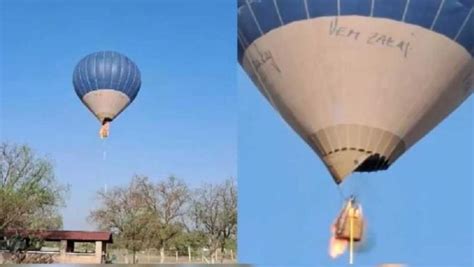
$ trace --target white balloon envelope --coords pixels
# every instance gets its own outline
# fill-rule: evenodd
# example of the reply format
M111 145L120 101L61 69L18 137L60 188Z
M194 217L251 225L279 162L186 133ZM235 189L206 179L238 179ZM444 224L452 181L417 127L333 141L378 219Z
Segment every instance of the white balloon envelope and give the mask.
M474 21L473 0L444 0L422 1L396 0L336 0L332 1L316 0L262 0L258 1L239 1L238 31L240 63L261 92L294 130L304 139L321 158L338 184L353 171L375 171L387 169L393 162L444 119L471 95L473 86Z

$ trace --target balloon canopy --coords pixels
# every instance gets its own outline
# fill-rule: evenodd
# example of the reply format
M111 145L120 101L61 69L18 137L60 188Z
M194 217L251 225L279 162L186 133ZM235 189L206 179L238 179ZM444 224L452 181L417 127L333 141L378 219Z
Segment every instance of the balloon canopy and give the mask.
M397 0L238 0L238 61L262 93L288 123L312 148L321 157L337 184L354 171L375 171L387 169L391 164L453 111L472 94L474 63L474 23L473 0L432 0L426 1Z
M141 84L141 77L140 72L136 64L127 57L119 53L110 51L103 51L90 54L85 57L79 62L75 68L73 76L73 84L76 93L81 100L102 123L113 120L135 99L139 91Z

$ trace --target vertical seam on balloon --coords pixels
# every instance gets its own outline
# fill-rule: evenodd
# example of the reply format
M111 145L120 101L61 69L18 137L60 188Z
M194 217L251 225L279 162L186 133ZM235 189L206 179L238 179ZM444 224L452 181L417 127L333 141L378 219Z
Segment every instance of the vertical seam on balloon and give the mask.
M79 88L76 93L81 97L81 100L83 95L82 91L85 90L86 86L84 86L85 84L83 81L82 85L83 86ZM83 59L82 62L79 62L77 67L76 67L79 73L80 76L82 72L83 71L81 71L85 61ZM88 80L86 79L85 79L86 81Z
M245 51L248 48L249 44L249 42L248 41L240 30L239 28L238 33L238 38L242 39ZM242 46L242 43L241 44Z
M122 56L118 53L116 53L116 55L118 59L118 70L119 72L117 76L118 76L117 79L115 88L117 88L117 90L120 90L120 84L122 77Z
M92 77L91 77L93 80L93 86L92 86L88 89L92 89L91 90L96 88L96 83L97 85L95 78L95 62L94 64L95 58L95 54L91 55L92 74L91 72ZM88 70L90 66L88 64Z
M334 129L335 136L337 144L337 148L340 149L342 149L343 145L343 141L341 135L342 131L337 131L336 127L332 128Z
M445 2L445 0L442 0L436 14L434 19L433 20L432 24L430 28L430 30L434 30L433 29L437 21L443 7Z
M139 69L137 65L136 67L137 75L137 82L134 88L134 92L133 92L131 100L135 99L138 93L139 89L141 85L141 74Z
M79 92L81 96L82 99L83 93L82 95L82 90L85 90L87 87L85 85L82 73L82 67L83 66L79 65L78 70L79 74L79 78L81 82L81 86L82 86L79 91Z
M238 29L238 33L236 34L238 34L237 38L238 36L238 41L240 45L241 47L242 45L243 50L242 57L245 57L245 53L248 47L248 43L244 36L243 37L243 33L239 30L241 29ZM243 63L243 58L242 60L242 65Z
M90 89L92 86L91 87L89 76L88 69L89 65L88 67L90 57L91 56L87 57L85 61L84 68L85 70L84 71L86 75L86 80L88 84L88 87L86 88Z
M337 131L336 127L333 127L334 135L333 135L335 139L336 149L342 149L342 144L341 146L342 140L342 139L340 135L340 131Z
M132 68L128 67L129 59L126 59L127 65L127 69L128 69L127 73L127 77L125 82L124 87L122 90L124 93L126 90L127 86L131 70L131 69Z
M388 142L387 142L383 148L382 152L382 154L383 152L386 157L387 162L388 161L391 153L392 152L388 153L389 151L386 150L390 149L390 146L392 142L392 140L396 139L394 138L395 134L391 132L389 132L390 134ZM387 153L384 152L388 151L387 152ZM397 143L398 145L398 142Z
M410 4L410 0L406 0L406 3L404 11L402 17L402 22L405 22L407 11L408 13L408 9Z
M126 81L122 90L119 90L122 92L127 95L128 95L127 91L129 87L129 85L128 87L130 75L132 71L130 67L130 66L127 65L128 68L127 77ZM128 59L127 62L128 63L129 63Z
M249 2L249 0L246 0L246 3L248 7L250 12L253 19L256 24L257 28L259 31L261 36L263 36L263 32L256 17L255 13L254 13L252 8Z
M134 87L135 81L137 74L137 68L135 64L134 66L134 74L131 85L130 84L129 90L127 95L131 100L131 97L133 94Z
M128 92L130 89L131 82L133 82L133 78L135 75L135 73L133 71L133 66L130 66L130 72L134 75L129 78L132 78L130 82L129 80L131 79L127 79L127 84L126 82L125 86L121 92L127 95L127 97L129 93Z
M81 71L80 73L81 68L79 67L81 67L80 62L76 67L73 76L73 82L75 90L78 95L81 95L80 89L81 90L83 86L83 83L81 77ZM80 80L80 85L79 83ZM78 73L80 74L77 74Z
M101 52L103 53L103 56L102 61L103 59L102 66L102 73L103 77L102 77L104 81L104 87L105 87L105 77L107 76L105 72L106 70L106 59L107 61L106 53L105 51ZM105 89L105 88L101 88L101 89Z
M365 148L366 151L371 151L371 153L372 155L374 151L370 150L370 140L372 139L373 131L374 128L373 127L369 127L369 132L367 136L368 136Z
M242 46L243 46L245 50L247 49L249 45L247 40L246 39L243 35L243 34L240 30L239 28L238 31L238 40ZM245 51L244 52L245 54Z
M310 19L310 16L308 6L307 0L304 0L304 5L307 18L308 19Z
M97 55L99 54L95 54L94 57L94 63L93 67L94 65L93 71L94 69L94 79L96 87L95 89L100 89L98 88L97 73L96 69L97 61Z
M118 90L122 90L121 84L122 84L123 68L123 56L119 56L119 66L120 70L118 82L117 87Z
M362 146L362 133L363 129L361 124L357 124L356 129L357 127L357 138L355 143L357 148L361 148Z
M371 0L371 4L370 17L373 17L374 13L375 4L375 0Z
M137 74L137 67L133 62L133 69L134 73L131 84L130 85L127 92L127 96L132 95L133 89L133 88Z
M136 82L135 80L133 84L131 96L135 95L137 90L136 90L140 81L140 73L137 65L135 65L136 77Z
M333 152L335 149L334 150L333 145L330 138L329 137L328 133L327 135L327 130L326 130L327 128L322 130L322 135L323 133L327 142L328 152L325 153L327 156L329 152Z
M381 132L378 142L377 141L375 148L373 149L377 151L373 151L376 152L381 156L385 156L382 153L384 152L380 149L379 148L383 145L382 140L383 142L384 132ZM380 133L379 131L378 133Z
M463 22L454 39L456 42L457 40L461 34L467 24L467 23L469 20L473 12L474 8L471 8L470 11Z
M107 61L109 61L109 63L110 64L106 65L107 75L105 76L109 76L109 86L107 86L107 89L112 89L113 75L113 69L114 63L113 58L114 60L113 55L110 51L107 51Z
M347 124L344 126L342 126L342 129L345 129L344 134L344 148L345 146L348 150L350 146L351 145L350 142L351 141L349 135L350 137L350 132L351 130L349 125Z
M337 15L340 16L341 14L341 4L340 0L337 0Z
M131 81L129 81L130 79L127 80L127 83L125 88L122 92L128 96L129 95L129 91L133 81L135 75L133 65L131 60L129 61L130 65L130 69L131 77L130 75Z
M284 25L284 23L280 13L279 7L276 1L277 0L273 0L274 5L279 19L282 26Z
M137 82L134 88L133 98L135 98L138 93L139 89L141 85L141 74L140 70L137 65Z
M111 89L113 85L113 81L114 75L113 75L114 59L114 53L110 52L111 56L110 74L110 84L109 88Z
M89 58L91 57L86 57L85 61L84 59L84 64L82 66L86 79L87 85L84 89L83 87L84 93L87 89L88 91L91 87L91 81L89 79ZM83 92L80 93L83 94Z
M111 62L110 71L111 81L110 88L116 88L118 87L114 86L114 82L117 78L117 67L119 66L116 62L117 54L111 51L108 52L111 54ZM115 71L114 73L114 69L115 67Z

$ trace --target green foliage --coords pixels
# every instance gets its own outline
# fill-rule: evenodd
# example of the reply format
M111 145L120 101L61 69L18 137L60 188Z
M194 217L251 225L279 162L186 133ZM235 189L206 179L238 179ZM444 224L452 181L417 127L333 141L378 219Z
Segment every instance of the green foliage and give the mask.
M3 143L0 146L0 231L10 228L47 229L57 229L62 227L62 219L58 209L64 205L64 200L68 187L59 184L54 174L54 169L50 160L46 158L36 156L28 146L22 146Z
M113 248L129 250L133 253L152 248L158 250L177 250L180 255L188 255L188 247L194 248L207 248L214 252L217 248L235 250L236 227L237 221L236 197L237 199L235 181L230 179L221 184L215 185L205 185L194 191L189 190L188 186L181 180L172 176L162 181L154 182L143 176L135 176L128 185L113 188L107 192L98 192L98 196L101 206L91 212L89 219L96 224L102 230L106 230L115 232Z
M180 255L187 255L188 253L188 247L195 248L201 248L207 246L208 240L207 242L208 239L204 233L197 231L188 232L186 231L182 231L169 243L169 247L172 247L178 251Z
M0 241L0 250L6 250L10 252L11 253L15 253L28 250L31 251L40 250L44 243L41 239L34 237L27 237L27 238L17 235L9 238L5 240Z
M91 242L75 242L74 245L74 252L77 253L95 253L95 243Z
M190 214L195 224L195 229L205 234L208 239L207 245L212 255L218 248L222 251L227 248L235 248L236 231L237 229L237 193L235 181L232 179L228 179L224 183L215 185L211 184L207 184L202 186L195 191Z

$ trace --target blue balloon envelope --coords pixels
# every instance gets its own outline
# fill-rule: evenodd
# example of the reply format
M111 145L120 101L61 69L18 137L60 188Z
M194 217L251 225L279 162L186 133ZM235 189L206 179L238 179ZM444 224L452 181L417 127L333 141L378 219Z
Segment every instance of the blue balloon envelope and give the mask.
M422 27L443 35L455 41L464 47L474 55L474 16L473 12L474 0L274 0L263 0L259 1L245 0L238 0L238 28L240 41L238 45L239 61L242 60L243 53L251 43L258 38L275 29L293 22L315 19L319 17L342 16L361 16L373 18L384 18Z
M102 51L90 54L83 58L76 66L73 75L73 84L76 93L81 100L98 119L103 123L115 119L136 97L139 91L141 84L141 77L140 72L136 64L127 57L119 53L111 51Z

